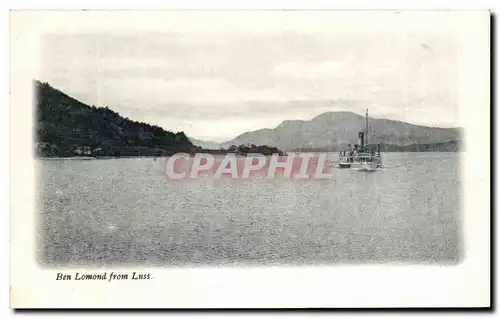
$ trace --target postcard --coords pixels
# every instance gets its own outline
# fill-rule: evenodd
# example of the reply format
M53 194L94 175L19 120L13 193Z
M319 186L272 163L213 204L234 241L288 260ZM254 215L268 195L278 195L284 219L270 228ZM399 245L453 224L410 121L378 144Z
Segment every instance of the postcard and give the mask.
M11 211L11 308L387 308L490 307L490 11L338 11L334 10L206 11L122 11L118 10L42 11L18 10L10 13Z

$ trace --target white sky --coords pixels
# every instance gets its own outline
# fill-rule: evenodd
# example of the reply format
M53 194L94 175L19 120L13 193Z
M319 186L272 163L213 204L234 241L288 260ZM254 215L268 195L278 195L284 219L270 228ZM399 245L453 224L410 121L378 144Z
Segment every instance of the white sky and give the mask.
M75 27L68 29L58 25L43 37L39 78L85 103L109 107L132 119L152 123L173 131L181 130L193 138L224 141L250 130L275 127L285 119L310 119L326 111L349 110L363 114L368 107L371 115L431 126L456 126L460 48L454 27L459 19L441 15L434 16L386 13L372 14L342 14L282 12L244 13L199 13L143 16L139 21L148 21L145 28L122 15L93 16L91 28Z

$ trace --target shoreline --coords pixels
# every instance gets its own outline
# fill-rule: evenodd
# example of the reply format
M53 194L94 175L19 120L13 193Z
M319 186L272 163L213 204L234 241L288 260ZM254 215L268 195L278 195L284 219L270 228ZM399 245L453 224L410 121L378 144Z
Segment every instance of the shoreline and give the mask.
M35 159L44 160L98 160L121 159L130 159L147 158L158 159L172 157L170 156L113 156L91 157L76 156L72 157L43 157L35 156ZM380 152L385 154L394 153L461 153L465 151L421 151L399 152L395 152ZM335 154L339 152L326 151L328 152L316 152L319 153L324 153ZM247 157L244 155L238 155L237 153L236 157ZM296 153L308 153L303 151L304 152L293 152ZM263 155L266 156L272 156L270 155ZM225 155L224 153L219 155ZM206 153L209 154L211 153Z

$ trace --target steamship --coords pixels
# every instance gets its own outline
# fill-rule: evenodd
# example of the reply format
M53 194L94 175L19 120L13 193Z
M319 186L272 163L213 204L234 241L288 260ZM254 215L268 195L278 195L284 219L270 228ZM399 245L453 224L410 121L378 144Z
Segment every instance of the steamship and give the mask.
M377 149L368 149L368 109L366 112L366 119L365 132L358 132L358 143L353 146L349 145L348 150L340 151L339 156L339 168L347 168L361 170L374 170L382 167L382 163L380 151L380 144L377 144Z

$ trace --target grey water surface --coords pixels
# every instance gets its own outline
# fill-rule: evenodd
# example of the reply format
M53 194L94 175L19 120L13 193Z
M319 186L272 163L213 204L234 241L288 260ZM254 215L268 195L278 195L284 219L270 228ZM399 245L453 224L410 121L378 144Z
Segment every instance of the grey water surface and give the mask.
M461 259L460 197L461 193L459 153L382 153L385 167L382 171L371 172L333 169L331 180L198 180L168 181L159 160L144 158L89 160L38 160L38 261L45 266L126 266L307 265L360 264L396 262L454 264Z

